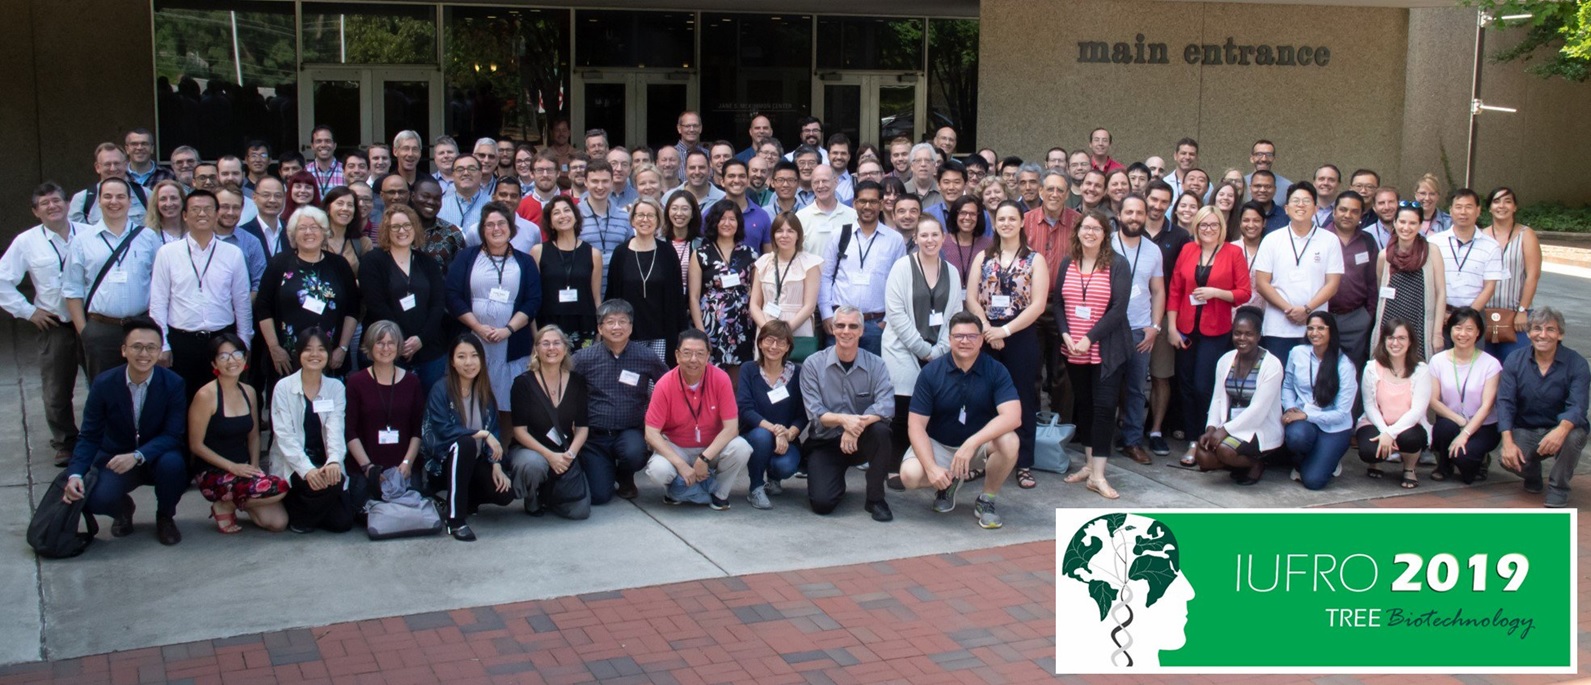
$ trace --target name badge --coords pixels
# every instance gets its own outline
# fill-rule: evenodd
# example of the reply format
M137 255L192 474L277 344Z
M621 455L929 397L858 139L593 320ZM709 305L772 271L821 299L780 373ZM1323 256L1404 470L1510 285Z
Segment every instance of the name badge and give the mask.
M1135 299L1141 296L1142 292L1141 287L1137 284L1133 284L1131 288L1130 295L1131 298Z
M624 370L619 375L619 382L626 385L633 386L637 386L640 379L639 375L632 371Z
M1396 288L1389 286L1384 286L1380 288L1380 297L1383 299L1396 299Z
M1190 303L1195 306L1202 306L1205 302L1195 295L1190 293L1189 298Z
M770 403L779 403L785 400L789 397L789 392L787 386L782 386L772 389L767 393Z
M378 431L378 444L383 445L391 445L399 443L399 432L395 429L388 428Z
M312 404L313 411L318 414L331 412L334 408L332 399L315 399Z
M991 298L991 307L1006 308L1011 307L1011 297L1007 295L993 295Z
M730 288L739 287L742 283L741 279L738 273L727 273L729 274L724 274L719 277L720 286L723 288Z
M1367 252L1362 252L1355 255L1354 261L1355 265L1362 265L1367 264L1369 260L1369 256Z
M967 412L965 407L962 407L959 413L958 418L958 422L964 425L967 423Z
M399 300L400 305L403 311L408 311L413 309L416 305L416 295L412 294L407 295Z
M117 267L119 268L113 268L107 275L106 280L111 283L128 283L128 274L124 269Z
M1084 305L1079 305L1074 308L1074 313L1075 317L1083 319L1088 319L1092 318L1092 310L1090 306Z
M326 303L322 300L316 297L310 296L305 299L302 306L306 310L318 315L323 313L326 307Z
M929 316L929 326L940 326L944 324L944 316L943 312L937 311L932 311Z
M769 318L779 318L782 314L782 310L780 306L774 303L765 303L761 311Z
M558 301L561 303L572 303L578 301L578 293L576 289L572 288L566 288L558 290Z
M871 279L870 274L864 271L855 274L851 276L850 280L853 285L862 286L866 286L870 285Z
M489 300L493 302L502 303L508 303L510 300L509 290L500 287L491 289L489 293Z
M562 441L562 436L557 427L551 427L546 434L547 438L552 445L561 445Z

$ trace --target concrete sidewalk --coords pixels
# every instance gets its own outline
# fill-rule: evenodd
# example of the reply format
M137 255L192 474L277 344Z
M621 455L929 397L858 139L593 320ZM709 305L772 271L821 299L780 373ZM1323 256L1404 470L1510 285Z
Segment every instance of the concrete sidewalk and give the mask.
M0 454L0 513L10 550L0 554L0 591L11 601L0 624L0 663L49 660L345 622L494 605L705 579L804 570L1053 540L1055 507L1097 506L1105 502L1079 486L1066 486L1054 475L1041 473L1036 491L1006 487L999 500L1006 527L995 532L979 529L971 516L972 492L962 492L962 505L948 516L930 513L931 492L890 493L897 521L878 525L861 511L862 474L850 473L850 497L833 516L815 517L805 507L804 482L792 479L772 511L756 511L745 503L742 483L728 512L662 505L660 490L647 484L635 503L618 500L581 522L527 517L517 509L488 508L472 520L481 542L466 545L444 537L371 543L361 534L270 535L248 526L243 535L221 536L206 518L207 504L191 490L177 514L186 539L177 549L162 548L153 537L153 492L145 487L136 493L140 514L134 536L112 540L106 531L90 551L78 559L39 562L25 544L24 533L34 500L58 471L51 467L28 331L7 323L0 326L0 441L13 448ZM1238 489L1222 474L1202 474L1164 466L1172 460L1161 457L1153 467L1113 460L1111 481L1122 494L1118 507L1288 507L1353 504L1410 494L1397 488L1395 479L1368 480L1349 458L1343 477L1323 492L1307 492L1275 470L1258 486ZM1548 274L1538 302L1587 302L1580 279ZM1591 308L1565 305L1572 346L1591 351ZM1414 494L1463 498L1465 487L1427 481ZM1494 468L1493 483L1513 479Z

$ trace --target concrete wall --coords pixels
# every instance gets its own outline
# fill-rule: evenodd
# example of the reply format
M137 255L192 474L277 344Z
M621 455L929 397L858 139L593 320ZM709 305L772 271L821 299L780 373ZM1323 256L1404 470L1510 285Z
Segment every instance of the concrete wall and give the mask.
M0 27L0 62L10 67L0 73L0 92L6 93L4 106L0 106L0 149L5 150L5 163L0 165L0 240L9 245L10 237L34 223L26 201L32 188L43 179L55 180L73 193L93 180L92 151L100 141L120 142L123 132L135 127L155 128L150 4L123 0L9 0Z
M1585 160L1591 157L1591 128L1586 125L1586 112L1591 110L1591 84L1566 83L1560 79L1546 80L1526 72L1524 63L1487 64L1483 67L1481 99L1488 104L1519 108L1518 114L1484 112L1480 118L1476 171L1472 184L1482 193L1500 184L1514 187L1525 203L1551 199L1573 204L1591 202L1591 175ZM1463 184L1472 67L1475 13L1469 8L1410 10L1407 67L1408 72L1401 172L1394 183L1411 189L1416 178L1428 172L1447 179L1450 168L1454 184ZM1519 40L1519 30L1488 30L1486 53L1492 53Z
M1402 9L1099 0L982 0L980 143L1030 159L1056 144L1071 150L1084 145L1093 126L1107 126L1115 137L1115 157L1125 163L1158 154L1169 160L1176 140L1189 135L1201 143L1200 165L1217 178L1226 167L1249 168L1248 153L1255 138L1269 138L1278 144L1277 171L1295 180L1308 178L1319 163L1330 162L1344 168L1399 169L1408 11ZM1190 65L1183 57L1189 43L1224 45L1229 36L1240 44L1328 46L1332 54L1327 66ZM1167 44L1169 64L1079 64L1079 41L1135 42L1137 37Z

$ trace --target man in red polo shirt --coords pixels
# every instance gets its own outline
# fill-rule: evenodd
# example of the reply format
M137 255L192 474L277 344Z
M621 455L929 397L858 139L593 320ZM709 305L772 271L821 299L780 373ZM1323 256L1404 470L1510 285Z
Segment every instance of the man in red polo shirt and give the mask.
M709 363L709 339L701 330L689 329L680 333L677 351L678 367L662 376L656 384L645 417L645 436L647 445L654 453L647 462L646 473L659 485L665 487L664 503L675 504L689 501L708 504L712 509L721 511L730 508L728 497L734 485L744 473L752 448L739 434L735 393L727 373Z

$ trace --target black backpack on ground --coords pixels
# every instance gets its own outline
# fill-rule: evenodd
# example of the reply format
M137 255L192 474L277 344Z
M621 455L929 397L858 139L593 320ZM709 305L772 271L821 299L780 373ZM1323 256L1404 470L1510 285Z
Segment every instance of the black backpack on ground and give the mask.
M38 556L50 559L75 557L85 551L97 535L98 525L94 517L85 511L86 493L91 492L97 477L97 470L90 470L83 478L85 497L71 503L62 500L70 474L63 471L46 490L28 527L27 540ZM78 524L81 519L86 525L86 532L80 532Z

